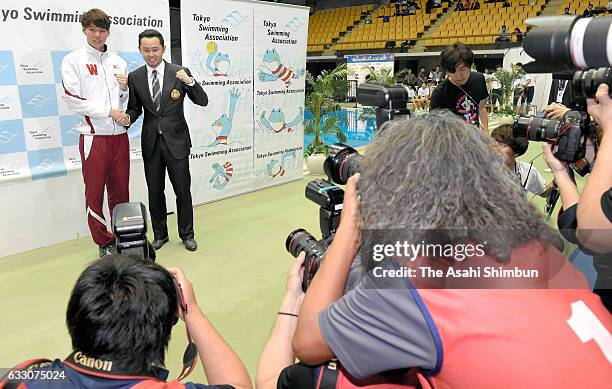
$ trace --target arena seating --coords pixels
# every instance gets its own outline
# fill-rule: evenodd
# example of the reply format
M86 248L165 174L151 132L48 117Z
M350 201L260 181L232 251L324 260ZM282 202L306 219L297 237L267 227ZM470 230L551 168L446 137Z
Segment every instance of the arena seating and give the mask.
M364 15L368 11L374 9L372 5L329 9L317 11L310 16L308 36L308 52L323 51L326 44L331 44L333 39L339 37L340 33L344 32Z
M419 42L419 45L437 50L441 47L459 41L471 45L494 45L499 34L499 29L505 24L511 33L517 27L524 33L528 31L525 19L539 15L547 4L547 0L510 0L511 6L505 8L501 2L489 3L480 0L481 8L477 10L459 11L455 10L456 0L443 2L441 7L431 9L430 15L425 13L425 0L417 0L420 9L412 11L410 15L396 16L396 8L394 2L375 9L372 5L332 9L316 11L310 18L308 45L308 52L322 52L328 49L335 51L364 51L389 48L389 45L399 48L403 42ZM607 8L608 0L564 0L554 9L547 8L546 14L563 14L565 7L569 7L572 14L582 15L590 1L597 8ZM516 42L516 35L511 35L511 41ZM366 19L371 19L371 23L366 23Z
M432 38L423 43L428 46L444 46L457 41L461 41L469 45L490 44L494 43L500 29L504 23L511 32L517 27L524 33L526 29L525 19L537 15L545 4L545 0L535 0L532 5L522 5L517 1L510 7L503 7L501 3L481 3L481 8L477 10L455 11L443 22L438 31L434 32ZM513 35L512 39L517 40Z
M395 4L388 4L374 11L371 24L367 24L363 23L356 27L347 38L333 48L337 50L354 50L380 48L384 48L387 41L394 41L397 48L403 41L418 39L422 34L438 17L449 6L449 2L443 3L443 7L439 8L433 8L430 14L425 14L425 0L419 0L420 9L415 10L413 14L406 16L395 16ZM384 22L383 16L389 17L389 22Z
M570 7L570 14L582 16L584 11L587 7L589 3L593 4L594 8L602 7L607 8L608 0L590 0L592 1L584 0L579 1L575 0L563 0L562 4L557 11L557 14L563 14L566 7ZM612 14L606 14L606 16L611 16Z

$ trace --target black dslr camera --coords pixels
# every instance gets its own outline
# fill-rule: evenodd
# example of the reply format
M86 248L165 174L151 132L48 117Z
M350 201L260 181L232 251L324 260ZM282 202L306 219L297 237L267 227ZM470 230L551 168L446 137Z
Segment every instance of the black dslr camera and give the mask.
M112 217L113 223L113 231L116 238L116 245L117 253L133 256L145 260L155 260L156 256L155 251L146 238L147 227L146 208L143 203L130 202L119 204L115 206Z
M587 136L590 134L589 130L590 126L589 117L585 112L576 111L572 110L567 112L562 120L550 119L534 116L520 116L515 119L513 126L513 137L524 137L529 140L541 142L547 142L557 146L554 156L561 161L571 163L577 163L585 157Z
M552 78L568 80L571 84L571 107L577 109L568 112L562 120L548 119L533 117L520 117L515 120L513 131L514 136L523 136L531 140L548 142L557 146L555 157L562 161L570 163L579 174L584 175L589 172L585 157L587 138L596 139L595 130L589 120L589 116L586 112L586 98L594 98L599 85L606 84L612 89L612 71L608 66L612 65L612 57L607 56L608 37L612 31L612 18L583 18L571 16L546 16L542 17L528 18L526 23L535 26L526 36L523 42L523 49L536 60L523 66L525 70L532 73L555 73Z
M318 240L306 230L301 228L292 231L286 239L285 246L288 252L296 258L302 250L306 254L302 284L302 290L306 291L320 265L338 227L340 219L344 196L344 191L335 184L345 185L350 177L358 171L362 157L356 150L346 145L338 143L329 147L330 154L324 162L324 170L328 178L324 180L314 180L308 183L305 190L305 197L312 201L320 206L319 216L322 239Z

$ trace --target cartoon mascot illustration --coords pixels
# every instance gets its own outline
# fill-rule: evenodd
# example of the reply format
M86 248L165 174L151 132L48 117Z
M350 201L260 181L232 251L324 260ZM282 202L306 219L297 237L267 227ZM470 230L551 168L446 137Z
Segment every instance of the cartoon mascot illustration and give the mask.
M240 94L236 88L233 88L229 91L230 103L228 114L222 114L218 119L213 122L211 126L213 131L216 135L215 141L208 146L211 147L221 144L227 145L228 137L232 129L232 123L234 116L237 101L240 96Z
M301 78L304 74L304 69L293 70L282 64L279 54L277 53L275 49L267 50L266 51L263 58L263 66L260 66L259 79L265 82L275 81L280 79L284 82L286 87L289 87L291 80Z
M294 131L295 127L303 120L303 108L299 108L301 109L294 119L287 123L285 116L283 112L280 108L273 108L267 118L265 110L260 116L260 121L263 126L270 131L275 133L279 133L285 131L290 132Z

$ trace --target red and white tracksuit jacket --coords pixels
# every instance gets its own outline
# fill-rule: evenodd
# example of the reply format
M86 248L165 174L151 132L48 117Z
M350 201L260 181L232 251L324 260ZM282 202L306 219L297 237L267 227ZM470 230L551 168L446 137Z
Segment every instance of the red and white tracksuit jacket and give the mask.
M118 83L115 78L115 74L120 73L127 76L127 62L116 54L108 51L103 53L90 46L86 46L68 54L64 57L61 67L63 88L65 93L64 99L70 109L80 116L81 122L78 129L82 134L105 135L118 135L126 132L125 128L115 123L110 116L111 107L122 111L126 110L129 95L129 91L121 91Z
M126 129L117 123L110 117L111 109L126 110L130 91L122 91L116 79L115 74L127 75L127 62L113 52L101 52L87 44L82 48L67 54L62 61L61 69L64 92L64 99L70 109L82 119L77 129L81 134L79 144L84 182L88 224L94 241L100 246L105 246L113 242L113 234L108 231L102 208L105 188L108 194L108 203L111 216L115 205L129 201L129 177L130 159L129 142Z

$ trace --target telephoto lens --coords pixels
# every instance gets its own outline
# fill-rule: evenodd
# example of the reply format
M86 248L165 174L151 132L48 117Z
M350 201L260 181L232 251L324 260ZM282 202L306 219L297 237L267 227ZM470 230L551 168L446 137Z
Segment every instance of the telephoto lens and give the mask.
M572 87L575 93L586 98L594 98L598 88L601 84L607 84L610 90L612 90L612 70L608 67L604 67L597 69L591 69L583 71L578 71L574 74Z
M534 27L528 32L523 41L523 48L528 55L536 60L522 67L529 73L550 73L608 66L612 66L612 18L596 17L581 18L574 16L541 16L527 19L526 23Z

